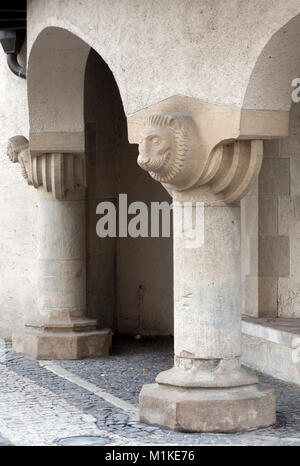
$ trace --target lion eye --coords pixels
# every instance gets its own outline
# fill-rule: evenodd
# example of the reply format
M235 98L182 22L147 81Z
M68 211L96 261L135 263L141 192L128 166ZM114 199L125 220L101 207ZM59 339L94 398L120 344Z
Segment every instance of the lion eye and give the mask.
M159 145L161 141L159 137L153 137L152 140L153 144L158 145Z

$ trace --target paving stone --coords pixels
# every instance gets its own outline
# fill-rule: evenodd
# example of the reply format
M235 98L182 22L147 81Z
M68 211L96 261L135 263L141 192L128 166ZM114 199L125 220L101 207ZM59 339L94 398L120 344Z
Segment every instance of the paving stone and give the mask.
M11 436L11 419L17 406L20 414L13 428L17 431L23 428L23 436L32 439L41 428L43 420L47 418L55 419L53 430L49 434L48 442L88 442L87 437L92 437L89 444L98 441L118 445L241 445L300 445L300 405L299 400L300 388L265 375L259 375L261 382L270 384L274 387L277 399L277 424L273 427L250 432L231 434L210 434L173 432L131 420L127 412L110 404L92 393L56 375L40 365L37 361L13 354L8 350L3 368L10 373L10 377L5 376L5 371L0 371L0 413L6 412L6 417L2 415L0 425L0 445L12 443L15 434ZM128 339L118 340L114 343L112 355L106 358L55 362L69 371L116 396L137 406L139 393L143 384L152 383L158 373L171 367L173 363L173 343L171 338L159 338L134 341ZM73 427L62 435L58 435L68 416L78 419L77 425L78 431L74 433ZM95 421L93 435L87 435L87 430L93 417ZM40 424L34 418L39 414ZM6 398L6 393L10 393L10 399Z
M107 445L111 442L106 438L103 438L95 436L93 437L94 436L86 437L82 436L80 437L74 437L64 438L57 441L57 445L64 446L99 446Z

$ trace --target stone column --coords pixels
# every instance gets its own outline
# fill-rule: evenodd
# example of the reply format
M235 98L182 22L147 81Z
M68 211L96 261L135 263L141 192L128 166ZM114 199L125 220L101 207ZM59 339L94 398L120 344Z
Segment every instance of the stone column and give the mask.
M189 115L177 113L150 115L146 120L140 138L138 163L155 179L163 184L172 196L174 203L174 326L175 353L174 368L158 374L155 384L145 385L140 394L140 419L145 422L164 426L175 430L194 431L226 432L251 429L275 423L275 398L272 389L259 384L257 376L241 366L241 283L240 260L240 201L256 178L262 163L262 140L236 141L218 145L207 155L200 150L200 136L196 126Z
M86 317L86 273L85 200L85 163L83 154L61 153L51 153L32 155L29 150L28 141L20 135L9 140L8 155L12 161L20 163L23 175L29 184L37 188L38 192L38 259L39 263L38 290L38 307L40 316L38 321L28 322L23 330L13 333L13 348L14 352L33 356L38 359L75 359L108 355L111 343L111 333L109 329L97 330L97 320Z

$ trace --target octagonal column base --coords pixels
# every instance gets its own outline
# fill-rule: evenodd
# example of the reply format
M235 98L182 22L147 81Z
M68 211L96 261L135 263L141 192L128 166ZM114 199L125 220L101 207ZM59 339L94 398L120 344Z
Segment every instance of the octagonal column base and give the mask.
M275 396L272 389L264 385L256 384L241 387L227 388L195 388L189 389L157 384L144 385L140 394L139 404L140 420L146 423L168 428L175 431L194 432L228 432L245 431L270 426L276 422L276 411Z
M103 329L99 330L88 327L84 329L81 328L77 330L73 328L47 329L43 329L35 327L28 327L23 330L14 332L12 340L13 342L13 352L23 354L41 360L73 360L91 357L99 357L108 356L110 351L112 335L110 329Z

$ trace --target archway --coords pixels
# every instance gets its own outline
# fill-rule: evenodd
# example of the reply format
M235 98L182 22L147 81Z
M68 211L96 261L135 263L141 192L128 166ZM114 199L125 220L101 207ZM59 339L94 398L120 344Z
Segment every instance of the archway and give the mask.
M96 205L102 201L112 201L118 210L118 194L127 195L127 204L137 201L145 202L150 210L150 202L170 201L169 195L159 184L154 182L136 163L138 153L137 147L128 143L127 124L120 95L113 76L107 65L95 51L91 50L87 63L85 79L85 112L87 167L88 229L87 263L88 281L88 305L90 315L99 318L104 326L112 328L123 334L166 335L173 333L172 252L172 238L133 238L129 237L105 238L97 238L95 226L99 217L96 213Z
M117 84L107 64L85 42L66 30L51 27L44 30L38 37L31 50L28 68L28 91L30 122L30 147L29 160L31 182L39 191L39 258L38 301L40 321L14 336L15 351L46 359L73 359L89 356L100 356L108 353L111 335L110 330L100 330L105 327L128 334L172 334L172 238L161 239L141 238L98 238L96 234L96 205L103 200L110 200L117 205L118 193L127 193L129 203L136 200L147 202L169 200L168 194L136 165L137 147L129 145L127 138L127 124Z

